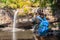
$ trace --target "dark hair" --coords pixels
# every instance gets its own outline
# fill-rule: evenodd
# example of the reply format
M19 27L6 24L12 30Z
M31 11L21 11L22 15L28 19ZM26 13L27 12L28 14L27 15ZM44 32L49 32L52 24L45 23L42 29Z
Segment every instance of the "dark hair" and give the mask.
M37 9L37 13L40 15L44 15L43 10L42 11L39 7L39 9Z

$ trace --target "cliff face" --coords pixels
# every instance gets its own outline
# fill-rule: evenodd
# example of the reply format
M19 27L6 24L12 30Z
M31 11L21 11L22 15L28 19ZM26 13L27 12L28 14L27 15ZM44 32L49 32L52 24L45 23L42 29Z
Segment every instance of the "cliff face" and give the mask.
M8 25L7 23L13 23L12 20L13 20L14 12L16 11L12 10L4 9L0 9L0 25L6 25L4 24ZM30 22L27 21L31 21L31 17L30 19L31 16L26 16L22 17L17 17L18 20L15 21L22 23L18 25L26 26L24 25L22 25L27 23L26 22L29 22L27 24L29 24L27 26L29 26L31 22ZM8 26L12 26L12 24L10 25ZM11 12L11 13L10 14L10 12Z
M14 15L13 16L14 13L10 10L7 11L8 10L0 9L0 26L2 24L11 23ZM50 7L48 7L42 11L44 11L44 14L46 14L46 16L49 20L47 21L52 22L57 21L60 17L60 10L56 10L54 14L56 15L53 15L53 14ZM30 19L33 17L29 15L25 16L27 17L23 16L25 17L19 17L18 20L20 22L22 22L27 21L25 22L29 21L33 21ZM34 10L30 13L34 13L32 12L36 10ZM9 11L10 11L12 12L10 13ZM31 18L29 18L30 16ZM33 7L33 9L34 9L34 8ZM21 12L21 11L20 10L20 12Z
M60 16L60 10L57 9L53 14L52 11L50 7L46 7L48 8L44 9L44 14L46 14L46 16L49 20L47 21L51 22L58 21L59 17L60 18L59 14Z
M8 14L5 10L1 9L0 10L0 25L3 24L10 23L11 21L11 19L8 15Z

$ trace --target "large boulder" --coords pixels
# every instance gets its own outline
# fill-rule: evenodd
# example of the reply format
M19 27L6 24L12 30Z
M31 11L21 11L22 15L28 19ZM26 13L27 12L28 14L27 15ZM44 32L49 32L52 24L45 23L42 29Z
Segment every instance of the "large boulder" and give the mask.
M10 18L5 10L1 9L0 10L0 25L3 24L10 23L11 22L11 18Z

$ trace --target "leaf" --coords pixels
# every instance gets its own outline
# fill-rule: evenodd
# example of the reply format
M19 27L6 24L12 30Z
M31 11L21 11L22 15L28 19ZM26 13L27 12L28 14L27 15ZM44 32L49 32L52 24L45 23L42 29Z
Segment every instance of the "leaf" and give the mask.
M0 3L0 8L4 8L2 7L6 6L5 3Z
M17 5L12 3L8 5L9 7L13 8L17 8Z
M1 0L1 2L6 3L7 0Z

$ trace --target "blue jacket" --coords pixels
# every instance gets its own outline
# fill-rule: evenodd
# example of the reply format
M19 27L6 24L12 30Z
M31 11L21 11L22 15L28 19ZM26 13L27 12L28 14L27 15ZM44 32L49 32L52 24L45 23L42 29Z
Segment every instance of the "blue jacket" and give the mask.
M49 23L46 18L45 16L43 19L39 16L36 17L40 22L38 26L39 28L38 29L38 33L40 36L44 36L47 32L49 28L48 29Z

